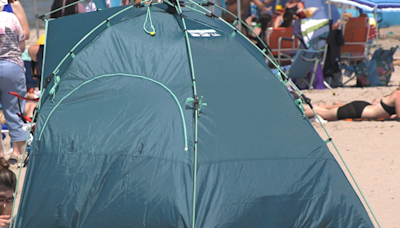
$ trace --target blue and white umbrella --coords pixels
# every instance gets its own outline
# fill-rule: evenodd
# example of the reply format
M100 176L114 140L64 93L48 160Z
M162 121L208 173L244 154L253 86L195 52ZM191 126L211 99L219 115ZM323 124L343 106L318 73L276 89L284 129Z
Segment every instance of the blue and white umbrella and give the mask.
M376 8L379 10L387 12L388 11L400 11L400 1L398 0L329 0L329 2L334 3L340 3L355 6L364 10L372 11Z

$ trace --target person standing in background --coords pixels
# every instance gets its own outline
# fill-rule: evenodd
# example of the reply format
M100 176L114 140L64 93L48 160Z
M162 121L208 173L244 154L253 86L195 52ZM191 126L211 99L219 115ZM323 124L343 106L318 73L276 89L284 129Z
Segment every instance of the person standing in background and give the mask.
M0 83L0 103L2 104L4 114L9 130L9 134L14 146L9 161L11 163L16 163L24 149L25 141L27 138L29 132L23 130L23 122L16 113L19 112L18 98L8 93L11 91L17 93L21 96L25 96L26 92L26 82L24 70L24 64L21 53L25 50L25 35L19 22L17 17L12 13L3 11L4 5L7 4L6 0L0 0ZM24 101L21 101L21 107L24 107ZM0 157L5 155L0 153Z
M50 14L50 18L58 18L64 16L66 16L79 13L86 13L85 8L81 3L77 3L77 4L62 9L57 11ZM51 11L53 11L60 8L78 1L79 0L54 0L54 1L51 7Z
M14 13L18 19L19 22L25 35L27 41L30 37L30 31L29 26L24 9L23 8L19 1L15 0L16 1L11 1L5 5L4 6L2 11L11 12L9 13Z

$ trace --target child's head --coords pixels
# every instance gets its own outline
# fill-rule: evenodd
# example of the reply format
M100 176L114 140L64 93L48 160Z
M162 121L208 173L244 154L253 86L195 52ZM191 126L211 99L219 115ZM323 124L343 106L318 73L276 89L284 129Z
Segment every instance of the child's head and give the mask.
M283 16L283 21L281 25L279 26L282 27L291 27L293 22L293 16L295 16L291 13L287 12L285 12Z
M262 23L261 24L262 31L264 31L269 27L271 27L272 21L272 16L269 14L265 13L261 13L258 19L258 23Z
M15 191L16 185L16 178L15 173L10 170L9 169L9 164L5 159L4 157L0 157L0 191L6 192L7 191Z

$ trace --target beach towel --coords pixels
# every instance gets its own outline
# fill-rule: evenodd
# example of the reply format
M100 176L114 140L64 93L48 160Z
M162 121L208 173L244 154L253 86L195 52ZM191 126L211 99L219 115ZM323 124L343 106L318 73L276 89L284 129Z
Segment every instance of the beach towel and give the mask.
M324 46L325 46L325 41L318 38L323 37L327 37L327 36L329 32L329 20L327 19L302 19L301 22L301 31L304 42L307 48L312 48L316 47L320 48Z

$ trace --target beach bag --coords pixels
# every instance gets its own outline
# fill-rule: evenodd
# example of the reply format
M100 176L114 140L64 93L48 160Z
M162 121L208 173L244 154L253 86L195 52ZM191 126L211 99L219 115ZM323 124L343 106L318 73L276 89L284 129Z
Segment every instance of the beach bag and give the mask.
M390 81L392 73L392 69L391 65L393 65L390 58L376 58L367 62L361 63L354 66L355 72L357 76L357 86L362 87L372 86L370 87L378 86L387 86Z
M393 56L396 51L397 51L398 47L399 46L393 46L392 48L388 49L379 49L374 52L371 59L382 59L389 63L389 65L391 72L394 72L395 70L393 62Z

